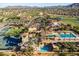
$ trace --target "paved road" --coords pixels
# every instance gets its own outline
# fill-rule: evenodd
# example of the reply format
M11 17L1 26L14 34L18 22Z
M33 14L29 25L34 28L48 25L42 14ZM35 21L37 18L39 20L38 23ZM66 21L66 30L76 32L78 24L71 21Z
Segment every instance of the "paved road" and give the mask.
M33 24L34 24L35 19L39 17L40 16L36 16L31 20L30 21L27 25L27 27L29 27Z
M9 27L9 25L2 23L0 23L0 37Z

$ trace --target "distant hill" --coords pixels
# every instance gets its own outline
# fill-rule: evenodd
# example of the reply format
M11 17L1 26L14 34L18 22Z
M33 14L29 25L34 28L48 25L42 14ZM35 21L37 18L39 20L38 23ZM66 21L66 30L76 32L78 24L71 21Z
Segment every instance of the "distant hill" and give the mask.
M30 8L27 6L7 6L9 7L5 7L8 8Z
M17 9L15 8L22 9L27 9L36 8L40 8L36 6L33 7L29 6L9 6L5 8L12 9Z
M72 4L64 6L48 6L45 8L79 8L79 3L72 3Z
M72 4L64 6L48 6L44 8L79 8L79 3L72 3Z
M34 7L28 6L9 6L5 8L19 8L17 9L24 8L28 8L26 9L33 8L79 8L79 3L72 3L72 4L65 6L48 6L42 7L32 6Z
M67 6L68 7L75 8L79 8L79 3L74 3Z

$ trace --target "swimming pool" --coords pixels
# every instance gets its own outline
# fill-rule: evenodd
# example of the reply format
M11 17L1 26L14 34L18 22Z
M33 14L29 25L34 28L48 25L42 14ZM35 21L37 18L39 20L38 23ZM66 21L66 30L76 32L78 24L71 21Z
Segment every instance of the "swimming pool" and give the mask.
M43 52L49 52L44 48L40 48L40 50L38 51Z
M72 39L76 38L76 35L72 33L63 33L59 34L60 38L65 39Z
M42 52L48 52L53 51L52 43L51 45L49 42L49 44L42 47L41 47L39 51Z
M6 50L11 48L13 47L7 46L6 47L6 43L7 43L5 39L3 38L5 37L4 34L9 28L7 25L6 27L0 28L0 50Z
M56 33L51 33L53 34L49 34L48 33L47 38L53 38L58 36L58 34Z

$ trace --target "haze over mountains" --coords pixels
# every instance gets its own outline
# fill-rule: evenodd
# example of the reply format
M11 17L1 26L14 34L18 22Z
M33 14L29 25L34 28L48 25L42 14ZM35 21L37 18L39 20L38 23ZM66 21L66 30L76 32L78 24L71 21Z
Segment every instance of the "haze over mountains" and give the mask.
M55 6L46 6L42 7L36 6L8 6L4 8L79 8L79 3L73 3L65 6L61 5Z
M79 3L74 3L67 6L68 7L75 8L79 8Z

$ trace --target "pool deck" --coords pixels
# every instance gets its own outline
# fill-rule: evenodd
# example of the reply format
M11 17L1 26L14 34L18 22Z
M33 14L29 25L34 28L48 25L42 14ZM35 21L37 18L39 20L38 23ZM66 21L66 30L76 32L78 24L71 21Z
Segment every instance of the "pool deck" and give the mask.
M79 38L78 40L45 40L42 42L47 43L58 42L79 42Z

